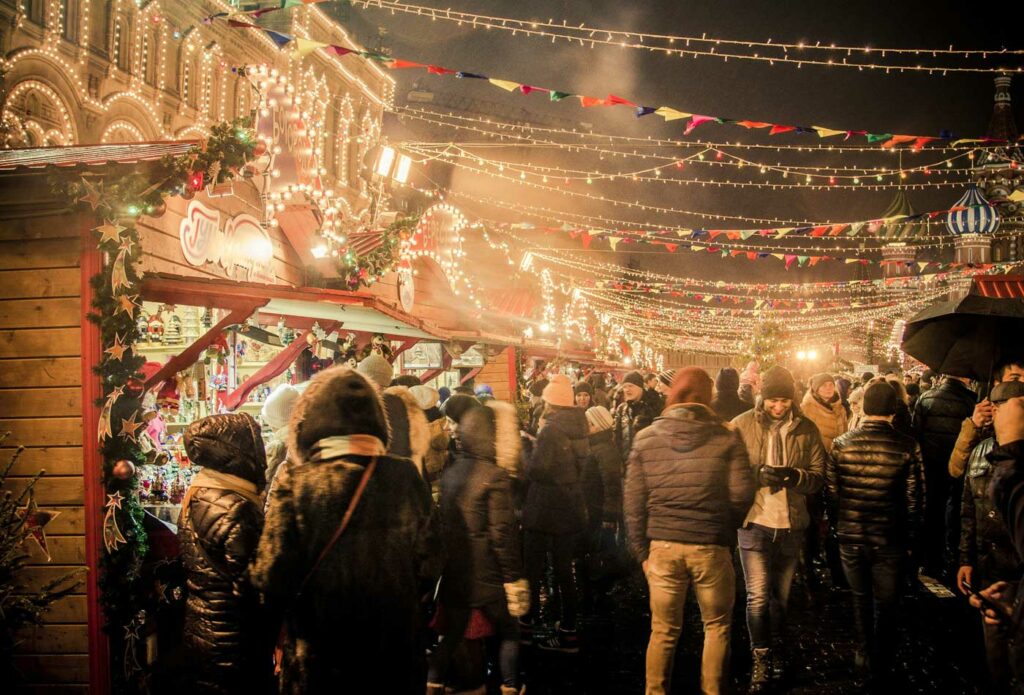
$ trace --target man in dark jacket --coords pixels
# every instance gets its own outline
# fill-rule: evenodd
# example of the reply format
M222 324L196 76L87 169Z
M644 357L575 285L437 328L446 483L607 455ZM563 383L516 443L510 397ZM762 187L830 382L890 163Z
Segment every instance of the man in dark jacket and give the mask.
M443 560L427 485L410 460L387 456L388 429L380 394L363 376L341 365L318 373L295 405L290 426L289 461L282 465L251 574L255 586L263 592L269 604L285 613L286 630L281 668L281 693L361 692L422 693L427 679L420 603L436 582ZM364 478L365 489L347 528L319 563L317 559L331 541Z
M462 640L473 609L481 611L493 627L500 642L499 657L503 695L518 695L520 687L518 660L520 634L516 618L528 610L529 591L523 572L519 549L519 541L512 503L511 478L497 463L497 418L506 414L491 407L475 407L464 414L457 433L460 443L458 458L444 473L441 480L440 511L441 528L447 560L441 586L441 605L443 613L443 636L431 655L427 692L443 693L445 676L452 656ZM519 452L508 452L514 459ZM517 425L513 423L510 431L516 431Z
M769 671L781 672L783 667L781 650L788 597L809 521L806 498L823 487L826 453L817 427L800 412L795 402L795 381L787 369L775 365L762 376L761 396L756 406L734 419L733 423L745 444L758 488L753 504L738 534L738 541L747 590L747 621L753 652L751 692L760 692L769 685Z
M527 489L522 514L526 573L531 592L531 604L535 613L539 603L539 590L545 574L546 558L550 552L555 586L559 599L561 614L558 631L552 639L537 643L540 648L568 652L577 652L576 617L576 589L573 578L572 564L577 552L580 536L587 526L587 516L582 483L589 453L587 420L583 411L575 407L572 385L564 375L554 375L542 393L545 408L533 453L525 470ZM532 627L532 621L528 618L523 622Z
M642 563L650 586L651 635L646 658L647 693L669 693L676 645L683 627L683 612L689 585L694 587L704 626L704 644L701 675L703 693L719 693L726 687L731 619L736 590L731 550L735 543L735 532L753 499L754 483L743 443L710 408L713 381L702 369L689 366L677 372L664 414L637 436L627 468L624 508L631 550Z
M921 540L924 568L931 576L942 577L947 576L956 556L959 543L959 519L962 480L952 485L948 470L948 463L963 421L972 414L977 396L968 386L969 380L958 377L947 376L937 387L929 390L918 399L913 416L914 433L922 449L926 486L925 524ZM948 549L949 563L943 558Z
M660 414L664 408L666 403L666 398L659 386L661 384L658 374L652 372L646 374L644 378L644 391L643 398L647 405L652 415L652 419Z
M729 421L749 409L750 405L740 399L738 391L739 387L739 375L737 371L729 366L720 370L716 378L715 387L716 395L711 404L712 409L725 421Z
M844 572L853 592L855 623L859 644L856 660L859 667L866 668L873 681L882 682L889 675L895 651L895 622L902 567L918 524L922 501L923 476L920 449L912 438L898 432L892 424L897 408L898 394L887 382L880 381L866 386L863 401L863 416L860 427L835 439L826 471L829 505L835 520Z
M263 525L263 506L260 494L266 483L266 459L259 425L247 414L220 414L194 421L186 430L183 441L191 461L203 469L195 476L182 504L178 533L189 593L185 613L184 640L190 664L195 668L189 683L197 693L270 693L273 689L271 662L276 626L258 604L258 595L248 579L248 566L256 551Z
M614 417L613 436L623 460L627 460L634 438L639 431L650 425L657 413L651 410L650 406L644 399L644 383L642 375L636 371L631 371L624 376L621 388L624 401L614 409Z

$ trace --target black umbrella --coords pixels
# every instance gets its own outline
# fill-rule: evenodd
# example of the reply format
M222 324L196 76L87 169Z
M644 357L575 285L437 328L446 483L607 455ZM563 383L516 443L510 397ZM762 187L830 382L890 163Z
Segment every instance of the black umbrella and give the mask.
M939 373L971 378L985 383L990 379L994 365L1007 356L1024 354L1024 300L1018 299L990 298L972 293L961 298L936 304L925 309L907 323L902 343L902 350Z

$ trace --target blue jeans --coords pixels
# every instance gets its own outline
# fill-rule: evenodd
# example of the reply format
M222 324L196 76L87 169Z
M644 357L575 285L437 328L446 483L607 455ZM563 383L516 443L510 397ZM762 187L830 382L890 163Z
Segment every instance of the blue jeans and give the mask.
M737 530L740 558L744 573L747 594L746 617L752 649L768 648L772 646L772 637L781 638L785 627L786 610L791 587L804 539L804 532L785 529L772 529L755 524L750 524L745 528Z

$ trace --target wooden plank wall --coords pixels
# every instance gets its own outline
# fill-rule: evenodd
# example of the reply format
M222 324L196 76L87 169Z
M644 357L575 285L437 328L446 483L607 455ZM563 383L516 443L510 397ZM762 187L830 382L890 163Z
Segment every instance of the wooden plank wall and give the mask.
M34 588L85 564L81 350L81 279L79 265L79 228L66 217L24 217L4 214L0 216L0 432L12 432L0 452L0 464L5 465L17 444L28 447L9 476L7 487L18 493L38 470L45 469L47 474L35 485L38 506L62 512L46 528L52 559L51 563L30 543L31 567L24 573L25 584ZM28 692L77 693L87 692L89 677L86 597L84 583L72 595L57 602L45 617L43 625L23 633L16 664L29 682Z
M510 347L502 351L487 361L474 380L475 385L491 385L495 399L511 402L513 401L512 392L513 386L510 382L508 366Z

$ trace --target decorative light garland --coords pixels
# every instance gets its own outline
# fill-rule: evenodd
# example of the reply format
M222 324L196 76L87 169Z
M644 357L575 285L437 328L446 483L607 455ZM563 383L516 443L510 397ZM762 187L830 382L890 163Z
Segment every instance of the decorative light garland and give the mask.
M592 48L598 45L644 50L679 57L712 57L727 60L755 61L772 65L776 63L849 68L905 72L925 72L929 74L1022 72L1024 66L972 67L950 65L890 64L861 61L858 57L897 55L923 59L943 57L960 57L987 60L994 57L1004 60L1024 55L1024 51L1003 48L990 50L978 49L924 49L882 48L867 46L855 47L820 41L795 43L739 40L734 39L660 34L573 25L563 19L560 24L554 21L525 20L487 15L406 3L399 0L353 0L353 5L402 13L442 20L477 29L505 31L517 35L550 39L553 44L558 40ZM831 57L803 57L790 55L790 51L825 54ZM744 48L760 51L756 53L740 53L735 51ZM723 45L732 49L728 51L719 50ZM306 0L313 2L322 2L327 0Z

